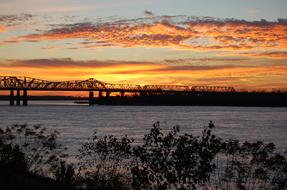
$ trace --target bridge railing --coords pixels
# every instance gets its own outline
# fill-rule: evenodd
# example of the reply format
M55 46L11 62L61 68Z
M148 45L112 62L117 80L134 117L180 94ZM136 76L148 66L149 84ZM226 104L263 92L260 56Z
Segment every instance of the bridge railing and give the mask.
M190 91L190 87L188 86L172 85L146 85L142 87L143 89L143 90L160 91Z
M192 86L191 91L200 92L235 92L235 89L232 87L215 86L214 86Z

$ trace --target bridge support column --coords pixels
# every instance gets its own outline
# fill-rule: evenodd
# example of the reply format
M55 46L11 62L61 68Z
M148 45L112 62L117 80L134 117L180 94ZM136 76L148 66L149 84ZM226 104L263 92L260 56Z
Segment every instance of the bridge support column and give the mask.
M123 96L124 98L124 91L122 91L120 93L122 98Z
M110 91L106 91L106 98L109 98L110 96Z
M89 106L90 106L94 105L94 93L95 92L91 91L89 93Z
M17 89L16 103L17 106L20 106L20 89Z
M103 96L102 91L101 89L98 93L98 97L100 100Z
M140 91L140 97L143 97L147 95L147 92L142 91L141 93Z
M23 106L27 106L28 104L28 98L27 89L24 89L23 92Z
M14 106L14 91L12 90L10 90L10 106Z

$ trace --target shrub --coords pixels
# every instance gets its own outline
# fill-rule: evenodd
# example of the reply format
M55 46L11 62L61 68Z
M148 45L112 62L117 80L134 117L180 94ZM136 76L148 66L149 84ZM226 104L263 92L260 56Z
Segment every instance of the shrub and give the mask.
M215 164L212 162L217 153L220 151L221 140L213 135L211 130L214 126L212 122L204 129L201 136L194 136L189 134L179 135L179 127L174 127L172 131L168 132L167 134L163 134L160 128L159 122L156 122L150 132L144 138L144 144L134 148L134 154L136 161L136 165L132 168L133 180L133 185L135 189L195 189L204 184L208 180L211 173L215 168Z
M221 164L217 165L217 179L212 184L222 189L231 190L235 189L242 190L259 190L263 189L268 190L282 190L287 188L287 161L285 156L275 152L276 149L274 143L264 143L260 141L251 143L252 142L245 142L240 144L238 140L228 140L223 142L221 146L221 155L219 155Z
M73 172L73 168L65 163L63 159L67 156L63 153L65 149L57 141L58 132L48 133L46 129L38 125L31 127L24 125L14 125L0 130L0 186L7 189L62 189L71 187Z
M79 151L80 152L79 159L80 161L79 174L81 177L81 185L87 188L100 189L130 189L130 171L131 159L132 151L131 144L133 140L126 137L119 139L113 136L104 136L103 138L99 138L95 132L87 142L82 145Z
M187 189L253 190L282 190L287 189L287 162L286 155L276 153L276 148L273 143L253 142L247 142L241 143L237 140L222 140L213 134L214 123L210 122L198 137L191 134L181 134L178 125L168 132L163 132L158 121L156 122L140 144L133 144L134 140L127 137L118 138L113 136L98 137L95 132L81 147L78 155L79 162L76 166L78 172L75 176L75 166L67 163L63 160L67 155L63 154L65 149L57 143L57 132L47 133L46 129L39 126L14 125L5 129L0 129L0 179L6 179L11 180L8 176L12 176L14 189L19 189L24 182L30 188L34 184L35 189L71 189L76 187L80 189L140 189L153 190L178 189L182 190ZM0 180L0 185L7 182ZM19 180L19 176L24 178Z
M53 173L53 170L58 169L59 163L64 163L63 159L69 155L64 154L65 148L57 142L58 131L54 131L50 133L44 128L39 125L37 125L30 127L26 125L20 125L16 124L11 126L4 129L0 129L0 136L1 150L1 158L7 154L11 154L11 159L22 160L17 163L22 163L23 168L25 164L25 170L35 174L44 175L48 176ZM2 152L5 151L6 149L6 153Z
M179 127L174 127L173 130L164 135L161 129L158 121L153 126L149 134L145 135L143 144L131 147L133 140L126 137L119 139L112 136L106 136L102 138L98 138L95 133L88 142L83 144L80 150L81 170L82 168L89 182L93 181L97 184L102 183L102 179L106 179L106 183L111 185L115 183L122 188L126 188L131 186L135 189L166 189L170 188L183 189L194 189L208 180L211 172L215 169L215 164L212 162L215 156L220 150L220 139L213 135L211 130L214 126L212 122L204 130L201 136L196 137L188 134L179 135ZM116 179L123 178L127 180L121 180L122 184L117 180L112 180L112 176L120 176ZM104 183L101 187L105 187Z

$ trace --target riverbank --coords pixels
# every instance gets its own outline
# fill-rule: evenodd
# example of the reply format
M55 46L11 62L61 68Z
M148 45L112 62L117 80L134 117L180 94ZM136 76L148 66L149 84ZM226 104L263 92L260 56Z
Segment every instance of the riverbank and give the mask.
M148 93L144 95L130 95L124 96L112 95L108 97L103 96L102 98L96 97L93 100L93 104L102 105L143 105L150 106L155 105L178 106L229 106L252 107L287 107L287 92L206 92L198 93L194 92L194 93L181 94L171 93L168 94L164 93ZM87 97L61 96L32 96L27 97L29 101L38 100L52 101L61 100L69 100L73 101L77 104L89 104L89 101ZM9 96L4 96L0 96L0 101L9 101Z
M185 95L173 94L148 94L144 96L139 96L123 97L117 96L106 98L99 99L95 99L95 103L101 105L152 105L185 106L244 106L248 107L252 106L259 107L287 107L287 93L260 93L252 92L254 93L246 92L232 92L228 93L222 92L221 93L215 92L207 92L205 93L189 93Z

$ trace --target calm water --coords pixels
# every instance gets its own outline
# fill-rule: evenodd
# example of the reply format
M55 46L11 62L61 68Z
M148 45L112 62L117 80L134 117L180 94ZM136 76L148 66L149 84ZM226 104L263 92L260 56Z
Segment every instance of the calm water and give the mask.
M274 142L281 151L287 150L287 108L270 108L248 107L224 107L178 106L97 106L90 107L85 105L75 105L71 102L31 102L28 107L13 107L7 106L7 102L0 102L0 127L9 126L16 123L21 124L25 123L31 125L36 124L40 124L47 128L60 131L61 132L60 141L68 147L75 153L82 141L85 141L95 129L99 135L110 134L118 136L127 135L134 138L138 141L144 134L148 132L154 122L160 121L161 127L165 130L171 129L175 125L179 125L182 132L198 134L211 119L216 125L215 133L224 138L237 138L242 141L247 140L255 141L256 140L262 140L265 142Z

